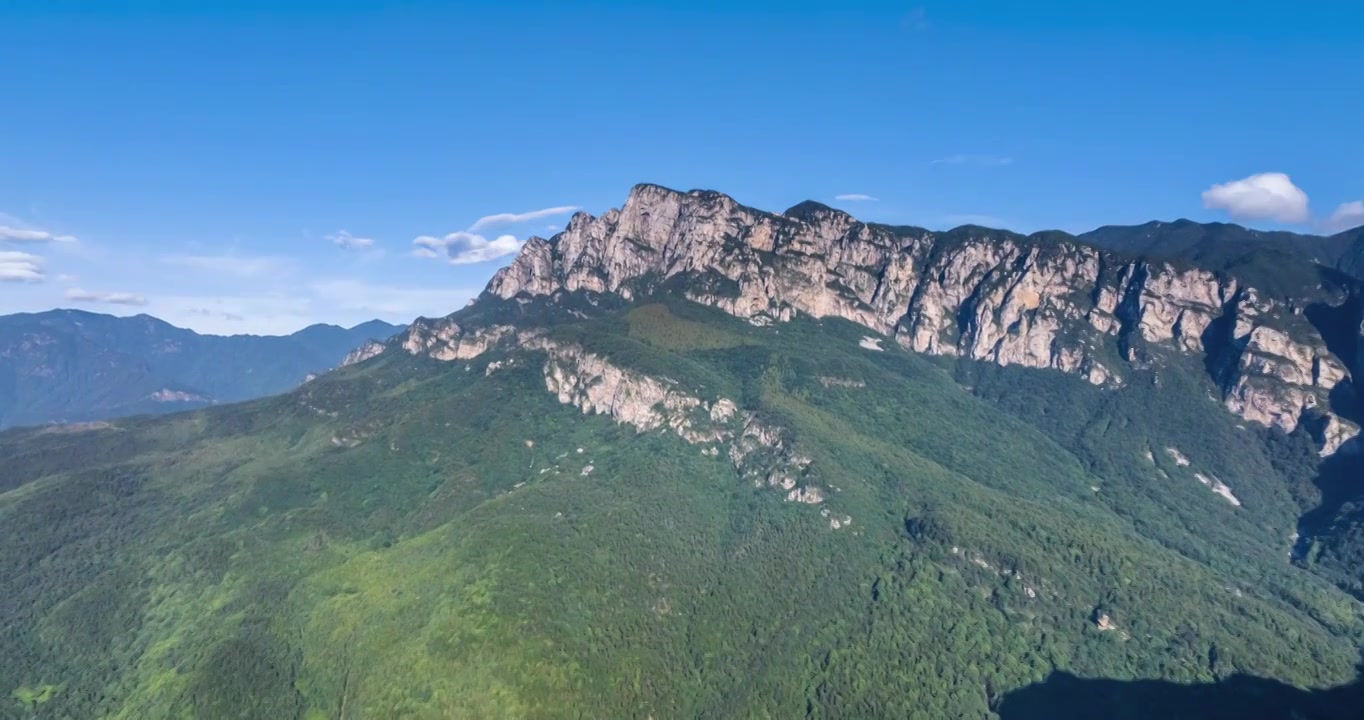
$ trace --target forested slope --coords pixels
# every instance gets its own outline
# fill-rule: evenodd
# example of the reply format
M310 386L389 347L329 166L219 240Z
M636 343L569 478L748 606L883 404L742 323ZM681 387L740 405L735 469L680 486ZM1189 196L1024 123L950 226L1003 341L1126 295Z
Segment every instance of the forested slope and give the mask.
M666 295L625 304L484 303L456 318L514 322L519 334L469 358L444 361L398 351L334 372L282 397L93 429L15 431L0 435L0 580L10 593L0 607L0 684L12 698L0 717L793 717L980 717L1009 709L1008 697L1063 670L1087 678L1212 683L1241 673L1314 689L1352 681L1362 636L1358 601L1288 559L1294 530L1319 463L1308 439L1241 424L1205 391L1206 376L1174 366L1110 391L1063 374L912 355L848 322L800 319L764 329ZM647 415L630 399L664 393Z

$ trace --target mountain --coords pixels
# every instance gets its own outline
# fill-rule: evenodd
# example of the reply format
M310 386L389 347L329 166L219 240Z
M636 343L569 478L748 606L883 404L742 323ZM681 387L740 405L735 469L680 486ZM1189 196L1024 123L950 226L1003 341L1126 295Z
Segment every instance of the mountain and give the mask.
M633 296L639 289L672 279L682 280L686 297L756 323L783 322L798 313L847 319L917 352L1077 373L1099 386L1122 387L1128 369L1191 361L1207 365L1227 408L1250 421L1291 432L1304 422L1313 428L1327 455L1359 436L1359 426L1341 415L1355 411L1347 348L1331 348L1327 337L1355 346L1361 285L1314 265L1292 284L1280 278L1269 292L1253 284L1259 274L1228 267L1217 271L1107 252L1056 231L1029 236L966 226L945 234L859 223L845 213L814 203L803 203L779 216L746 208L715 192L678 193L654 186L640 186L623 207L596 218L579 213L555 243L533 238L516 260L493 279L488 291L501 298L583 290ZM1338 393L1343 411L1329 400Z
M1234 224L1218 223L1203 224L1181 219L1171 223L1153 222L1137 226L1107 226L1079 236L1081 240L1099 247L1154 258L1186 260L1206 269L1236 272L1263 290L1280 287L1292 292L1298 286L1312 283L1314 265L1334 268L1364 280L1364 268L1354 260L1364 249L1364 227L1327 237L1283 232L1268 232L1249 229Z
M1339 269L1357 278L1364 278L1364 226L1340 234L1338 237L1346 244L1346 248L1338 262Z
M638 186L619 210L577 217L553 240L531 239L472 306L360 349L340 368L282 395L182 414L0 433L0 583L0 686L14 695L0 717L164 718L713 717L1095 717L1137 698L1184 717L1221 717L1245 708L1268 717L1350 717L1364 632L1364 608L1343 565L1302 547L1336 537L1303 520L1361 471L1351 381L1358 355L1341 354L1359 287L1333 268L1289 290L1261 290L1233 271L1129 255L1058 233L1029 236L969 227L945 233L868 224L811 202L777 215L746 208L724 195Z
M285 391L302 383L309 374L335 367L349 352L368 340L387 338L402 328L375 320L347 329L329 325L314 325L288 336L209 336L182 329L146 315L124 318L73 310L56 310L42 313L0 316L0 428L18 425L91 421L134 414L171 412L223 402L235 402Z

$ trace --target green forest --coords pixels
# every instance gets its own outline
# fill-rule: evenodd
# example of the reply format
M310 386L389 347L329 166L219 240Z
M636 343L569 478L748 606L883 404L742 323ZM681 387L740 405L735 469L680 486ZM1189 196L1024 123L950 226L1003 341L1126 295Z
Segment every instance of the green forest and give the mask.
M808 460L807 478L829 490L822 505L803 504L740 476L726 454L710 455L664 427L647 433L562 403L546 389L544 352L510 347L448 364L394 350L278 397L161 418L131 418L97 428L48 428L0 433L0 718L296 718L305 720L377 718L1010 718L1010 708L1053 700L1020 695L1055 678L1158 682L1196 689L1255 677L1306 707L1356 678L1364 639L1361 604L1341 577L1293 556L1300 517L1320 503L1322 465L1308 436L1246 427L1211 398L1204 368L1170 363L1113 392L1059 373L993 366L863 347L864 327L805 319L763 329L667 296L584 314L569 308L473 307L482 322L503 316L705 399L731 398L743 412L785 431L784 442ZM1216 475L1240 504L1214 492L1198 475Z

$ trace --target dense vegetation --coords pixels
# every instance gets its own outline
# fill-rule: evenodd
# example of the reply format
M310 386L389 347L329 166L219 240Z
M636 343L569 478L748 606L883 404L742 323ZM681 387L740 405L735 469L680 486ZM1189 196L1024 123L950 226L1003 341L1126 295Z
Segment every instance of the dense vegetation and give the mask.
M204 336L145 315L123 318L72 310L57 310L43 313L0 316L0 427L99 420L127 415L184 410L217 402L234 402L282 392L297 386L308 374L333 368L352 350L371 339L386 339L400 328L375 320L350 329L318 324L288 336ZM174 401L152 397L163 390L184 394Z
M853 523L835 530L820 510L740 480L726 456L710 457L666 431L643 433L562 404L546 391L539 355L515 349L448 364L395 352L329 375L281 397L156 419L130 419L105 429L16 431L0 435L0 658L0 717L147 718L749 717L983 717L1027 703L1019 693L1063 670L1083 677L1213 684L1245 673L1305 689L1350 682L1364 635L1359 602L1288 559L1297 517L1313 502L1318 461L1304 439L1242 428L1204 392L1198 369L1173 368L1114 393L1060 374L944 362L859 347L863 328L807 320L757 329L701 307L668 301L578 320L535 306L476 307L469 312L516 314L633 370L668 379L703 397L725 396L783 429L831 494L824 507ZM1235 507L1196 479L1215 472L1243 504ZM489 363L517 359L488 375Z
M1106 226L1078 236L1080 240L1104 248L1138 256L1186 262L1205 269L1232 273L1269 295L1299 294L1315 285L1320 267L1339 270L1364 281L1364 233L1357 229L1326 237L1279 231L1260 231L1225 223L1199 223L1182 219L1172 222L1153 222L1135 226Z
M1346 364L1354 378L1364 377L1364 246L1364 227L1326 237L1256 231L1229 224L1201 224L1183 220L1172 223L1150 223L1141 226L1101 228L1079 237L1085 241L1110 249L1209 269L1233 275L1275 295L1293 298L1330 348ZM1271 435L1266 445L1278 476L1287 478L1304 511L1298 527L1301 539L1294 559L1364 600L1364 453L1357 448L1322 463L1311 457L1308 438L1285 438ZM1364 424L1364 397L1354 381L1338 384L1329 400L1334 411L1357 424ZM1005 403L1034 416L1037 406L1010 386L1001 388L1000 395L1009 394ZM1093 449L1102 455L1121 444L1123 437L1118 435ZM1045 422L1054 423L1061 417L1082 428L1085 416L1056 414ZM1258 453L1222 457L1233 468ZM1151 427L1138 421L1135 427Z

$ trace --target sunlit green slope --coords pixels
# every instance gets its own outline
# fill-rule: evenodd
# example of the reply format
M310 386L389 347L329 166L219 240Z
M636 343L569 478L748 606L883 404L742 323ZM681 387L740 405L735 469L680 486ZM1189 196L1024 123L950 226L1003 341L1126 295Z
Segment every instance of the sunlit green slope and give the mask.
M1361 636L1358 602L1288 561L1314 456L1298 453L1300 441L1242 427L1202 391L1198 373L1163 368L1160 380L1107 392L1058 374L933 362L866 341L860 327L804 320L760 329L688 304L662 299L584 319L550 312L518 321L700 398L726 398L776 428L830 495L819 505L790 502L783 491L742 478L730 458L684 441L666 427L644 433L607 415L585 413L546 390L544 352L511 344L470 360L444 363L394 350L277 398L86 431L0 434L0 717L145 718L849 717L986 717L1005 695L1063 669L1082 676L1210 682L1240 672L1275 678L1306 688L1352 680ZM1195 475L1217 475L1241 505L1234 505Z

